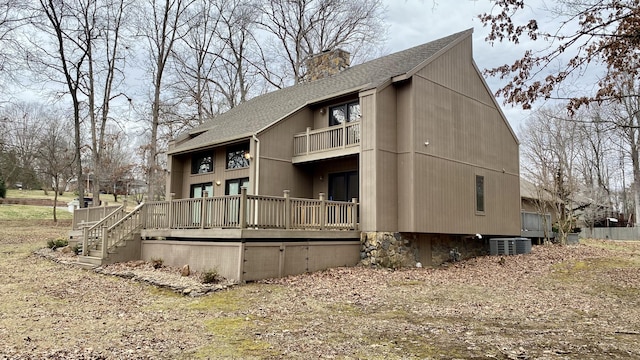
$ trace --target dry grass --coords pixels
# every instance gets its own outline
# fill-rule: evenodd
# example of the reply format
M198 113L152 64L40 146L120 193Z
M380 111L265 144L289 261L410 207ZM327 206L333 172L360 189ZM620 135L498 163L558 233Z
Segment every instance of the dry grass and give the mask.
M4 280L0 290L0 336L4 339L0 352L8 358L185 358L242 358L441 359L468 358L531 359L640 358L640 243L591 241L579 246L561 247L554 246L534 247L532 254L507 257L502 262L496 257L477 258L445 268L392 271L357 268L345 268L246 285L196 299L185 297L127 280L109 277L52 262L30 255L30 251L65 233L66 229L48 223L0 222L0 277Z

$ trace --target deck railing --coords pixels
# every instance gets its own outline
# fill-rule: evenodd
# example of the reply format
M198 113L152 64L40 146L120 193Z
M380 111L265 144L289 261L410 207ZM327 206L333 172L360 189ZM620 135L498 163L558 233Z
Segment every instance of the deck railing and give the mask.
M127 239L135 232L140 230L143 225L143 214L144 204L140 204L132 211L120 219L111 226L104 228L102 235L102 257L103 259L107 257L107 252L111 249L117 246L122 242Z
M312 153L329 150L354 146L360 144L360 122L356 121L314 130L307 128L306 132L294 135L294 156L305 155Z
M126 201L123 205L119 206L113 211L109 212L106 216L102 218L91 226L83 228L82 251L82 255L87 255L89 251L90 247L92 247L102 240L106 229L110 227L121 219L126 215ZM75 220L75 211L74 213L74 222ZM99 212L95 212L92 214L96 214ZM91 207L86 210L92 209Z
M243 188L240 195L172 200L168 201L146 203L145 207L143 225L144 229L204 229L219 228L260 229L307 229L330 230L358 230L358 206L356 198L350 202L326 201L322 192L319 199L301 199L289 197L289 192L285 191L283 197L252 195L245 194L247 190Z
M72 228L74 230L81 230L87 223L90 227L122 206L116 205L114 206L104 206L96 207L80 208L74 209L73 215Z

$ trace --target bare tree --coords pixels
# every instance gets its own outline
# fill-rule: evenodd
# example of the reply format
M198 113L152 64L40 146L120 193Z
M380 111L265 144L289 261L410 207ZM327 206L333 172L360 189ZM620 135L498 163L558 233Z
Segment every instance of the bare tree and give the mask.
M38 120L44 120L44 128L42 132L38 134L38 148L36 153L36 157L38 165L38 171L45 176L46 181L50 183L54 192L53 221L57 222L57 203L58 195L62 194L75 160L73 142L66 132L67 125L62 117L58 116L55 112L50 112Z
M573 135L576 131L577 123L566 119L560 116L562 110L558 109L553 110L543 109L536 114L535 118L526 125L522 132L521 140L523 145L524 168L523 174L531 179L540 194L549 194L550 198L548 204L555 214L560 243L564 244L568 233L575 227L574 208L575 196L577 192L577 184L575 174L575 162L578 155L576 139Z
M31 46L37 52L28 56L28 60L37 73L48 77L48 79L63 85L66 89L66 94L70 96L73 113L75 156L75 176L77 180L79 197L84 197L83 171L81 154L83 145L81 138L81 89L84 73L83 68L87 60L87 45L79 41L83 36L74 10L64 3L53 0L39 0L37 10L42 16L33 20L33 24L40 33L47 36L43 44L40 37L31 39ZM84 207L84 202L80 201L79 207Z
M636 95L640 94L640 87L631 80L627 80L620 89L621 93L636 96L625 96L617 108L617 111L612 112L612 117L617 130L622 136L623 141L630 156L633 175L633 191L635 207L634 215L635 215L635 223L640 215L640 97Z
M496 0L491 13L486 13L479 16L482 22L491 29L487 38L489 42L503 41L518 43L522 40L546 43L542 51L526 50L522 58L517 60L512 64L507 64L488 70L488 74L495 75L508 80L507 84L497 92L512 104L519 104L528 109L536 99L569 98L568 108L574 109L582 104L609 99L618 99L624 95L617 86L620 74L637 77L640 72L640 54L637 50L640 16L637 0L557 0L548 7L542 2L542 8L532 12L531 17L522 17L528 8L523 0ZM559 86L575 76L581 76L593 64L603 65L605 72L597 81L597 91L592 94L572 94L562 96L555 93ZM549 29L544 29L535 16L552 16L555 20Z
M30 15L25 2L17 0L0 0L0 86L8 78L12 78L16 72L18 67L18 59L21 59L18 55L21 45L20 37L15 30L25 26L29 23Z
M90 121L91 147L94 179L93 186L93 204L100 205L100 184L103 179L101 166L105 148L105 131L110 120L110 114L111 102L118 96L123 94L114 94L114 89L122 79L124 58L120 53L122 45L121 41L123 25L123 18L129 4L122 0L116 0L96 1L90 0L79 5L79 11L87 53L87 69L86 80L83 84L82 90L87 98L88 116Z
M146 170L148 186L148 197L155 200L157 192L157 182L156 178L158 171L162 171L158 163L158 156L159 152L158 141L162 101L161 95L164 87L163 80L172 51L177 39L187 33L186 28L189 22L187 9L193 4L194 0L150 0L146 5L140 7L141 13L138 32L144 37L148 44L148 52L150 60L149 67L152 74L152 88L150 138L146 151L147 156L146 163Z
M186 115L181 115L174 111L174 117L177 121L177 126L173 126L173 121L169 126L176 127L170 132L178 132L185 128L189 128L202 123L216 112L216 97L215 90L211 85L217 61L223 46L216 35L218 23L220 17L216 6L213 1L207 1L194 4L189 10L189 30L172 51L175 69L176 80L173 86L176 95L180 100L180 104L174 107L195 108L194 110L178 111Z
M34 23L38 28L55 40L57 53L50 52L51 44L33 43L34 47L40 50L37 59L40 65L49 71L50 79L64 84L71 96L74 110L74 125L76 133L76 158L81 159L81 150L86 145L81 142L81 131L83 118L88 120L92 164L99 164L103 148L105 127L110 120L111 103L118 94L114 94L114 90L123 79L122 70L124 59L121 55L121 37L123 18L128 2L124 0L80 0L73 2L65 2L40 0L40 9L48 21ZM101 169L94 166L93 171L94 176L93 189L94 204L99 204ZM76 174L78 181L80 195L84 192L82 180L83 173L82 162L78 160ZM63 79L59 79L59 75L63 75Z
M111 191L116 203L118 200L118 195L127 193L122 188L125 183L131 177L131 171L134 166L132 162L133 160L131 155L132 151L128 137L123 131L112 127L107 133L104 142L104 152L99 165L104 175L103 178L104 190Z
M14 182L21 182L25 188L40 188L40 185L47 186L39 183L36 160L39 143L39 134L43 129L47 122L42 120L47 116L49 109L42 104L21 102L12 104L2 111L1 117L7 120L7 125L5 129L4 138L8 149L15 160L12 164L8 164L10 167L6 169L6 177Z
M266 67L263 73L272 85L280 87L286 83L285 79L293 79L294 83L298 83L305 75L305 60L310 56L324 51L343 47L355 55L368 49L384 40L383 19L382 15L383 5L381 0L357 0L353 1L331 0L261 0L257 5L263 15L259 22L261 26L274 40L274 50L276 54L283 62L279 62L280 68L275 70ZM274 74L281 74L280 78Z

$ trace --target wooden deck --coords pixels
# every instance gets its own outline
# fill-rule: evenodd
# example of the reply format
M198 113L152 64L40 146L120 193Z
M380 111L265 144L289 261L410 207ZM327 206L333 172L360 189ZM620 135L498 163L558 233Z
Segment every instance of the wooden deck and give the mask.
M143 203L130 212L123 206L112 209L78 209L74 214L74 234L81 234L82 254L79 261L89 266L98 266L114 262L143 259L162 258L165 264L176 266L188 264L194 269L203 271L215 268L225 277L241 281L247 281L276 276L282 276L337 266L353 266L359 261L360 247L360 233L358 229L358 204L355 199L351 202L326 201L322 193L318 199L290 198L287 190L282 197L248 195L243 187L240 195L231 196L182 199ZM84 221L101 213L107 215L95 221Z

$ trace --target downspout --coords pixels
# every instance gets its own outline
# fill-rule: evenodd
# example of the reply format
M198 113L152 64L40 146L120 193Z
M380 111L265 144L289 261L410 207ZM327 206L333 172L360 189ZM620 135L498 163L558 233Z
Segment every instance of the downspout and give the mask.
M255 136L257 135L253 134L252 137L256 144L255 155L255 164L254 189L254 193L255 195L259 195L259 166L260 160L259 162L260 156L260 140Z

